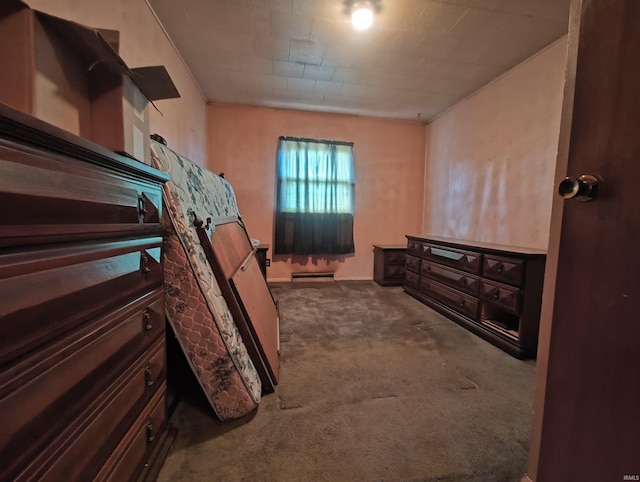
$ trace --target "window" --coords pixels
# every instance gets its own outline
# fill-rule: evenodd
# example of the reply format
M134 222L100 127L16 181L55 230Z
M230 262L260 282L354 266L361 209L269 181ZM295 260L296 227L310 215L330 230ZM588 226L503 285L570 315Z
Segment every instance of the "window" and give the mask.
M277 186L274 254L345 254L354 252L353 234L354 180L353 143L280 137L278 142L277 157Z

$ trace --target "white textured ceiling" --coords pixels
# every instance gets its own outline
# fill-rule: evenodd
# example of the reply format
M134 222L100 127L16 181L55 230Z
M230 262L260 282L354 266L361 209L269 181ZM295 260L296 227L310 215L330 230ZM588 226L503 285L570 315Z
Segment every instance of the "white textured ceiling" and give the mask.
M382 0L382 11L376 16L373 28L363 32L354 31L345 12L343 0L149 0L209 101L397 118L429 120L564 35L567 31L569 0Z

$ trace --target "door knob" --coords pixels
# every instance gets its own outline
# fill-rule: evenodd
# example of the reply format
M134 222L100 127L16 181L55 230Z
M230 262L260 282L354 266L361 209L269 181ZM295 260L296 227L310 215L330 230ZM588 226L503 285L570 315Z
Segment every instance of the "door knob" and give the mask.
M602 184L600 180L594 176L590 175L583 175L577 178L568 177L561 181L558 187L558 194L566 200L569 199L573 199L584 202L590 201L596 198L598 193L602 189Z

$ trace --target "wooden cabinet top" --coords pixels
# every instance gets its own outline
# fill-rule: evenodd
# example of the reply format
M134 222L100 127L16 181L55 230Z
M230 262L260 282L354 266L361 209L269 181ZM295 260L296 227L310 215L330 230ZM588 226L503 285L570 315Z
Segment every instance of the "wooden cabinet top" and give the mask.
M452 238L433 236L420 236L406 235L407 239L427 243L439 245L473 250L501 255L511 255L515 254L527 257L532 256L546 256L546 250L516 246L505 245L475 241L461 240Z
M14 143L43 149L58 154L69 156L69 161L79 160L131 176L148 179L158 182L164 182L169 180L169 175L139 161L116 153L102 146L19 111L5 104L0 103L0 141L7 143Z

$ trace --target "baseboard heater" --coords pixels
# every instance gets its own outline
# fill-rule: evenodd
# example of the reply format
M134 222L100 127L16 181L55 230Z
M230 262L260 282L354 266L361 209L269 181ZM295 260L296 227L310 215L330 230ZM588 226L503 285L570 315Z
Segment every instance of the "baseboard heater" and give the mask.
M291 274L291 282L321 282L334 281L334 272L296 272Z

